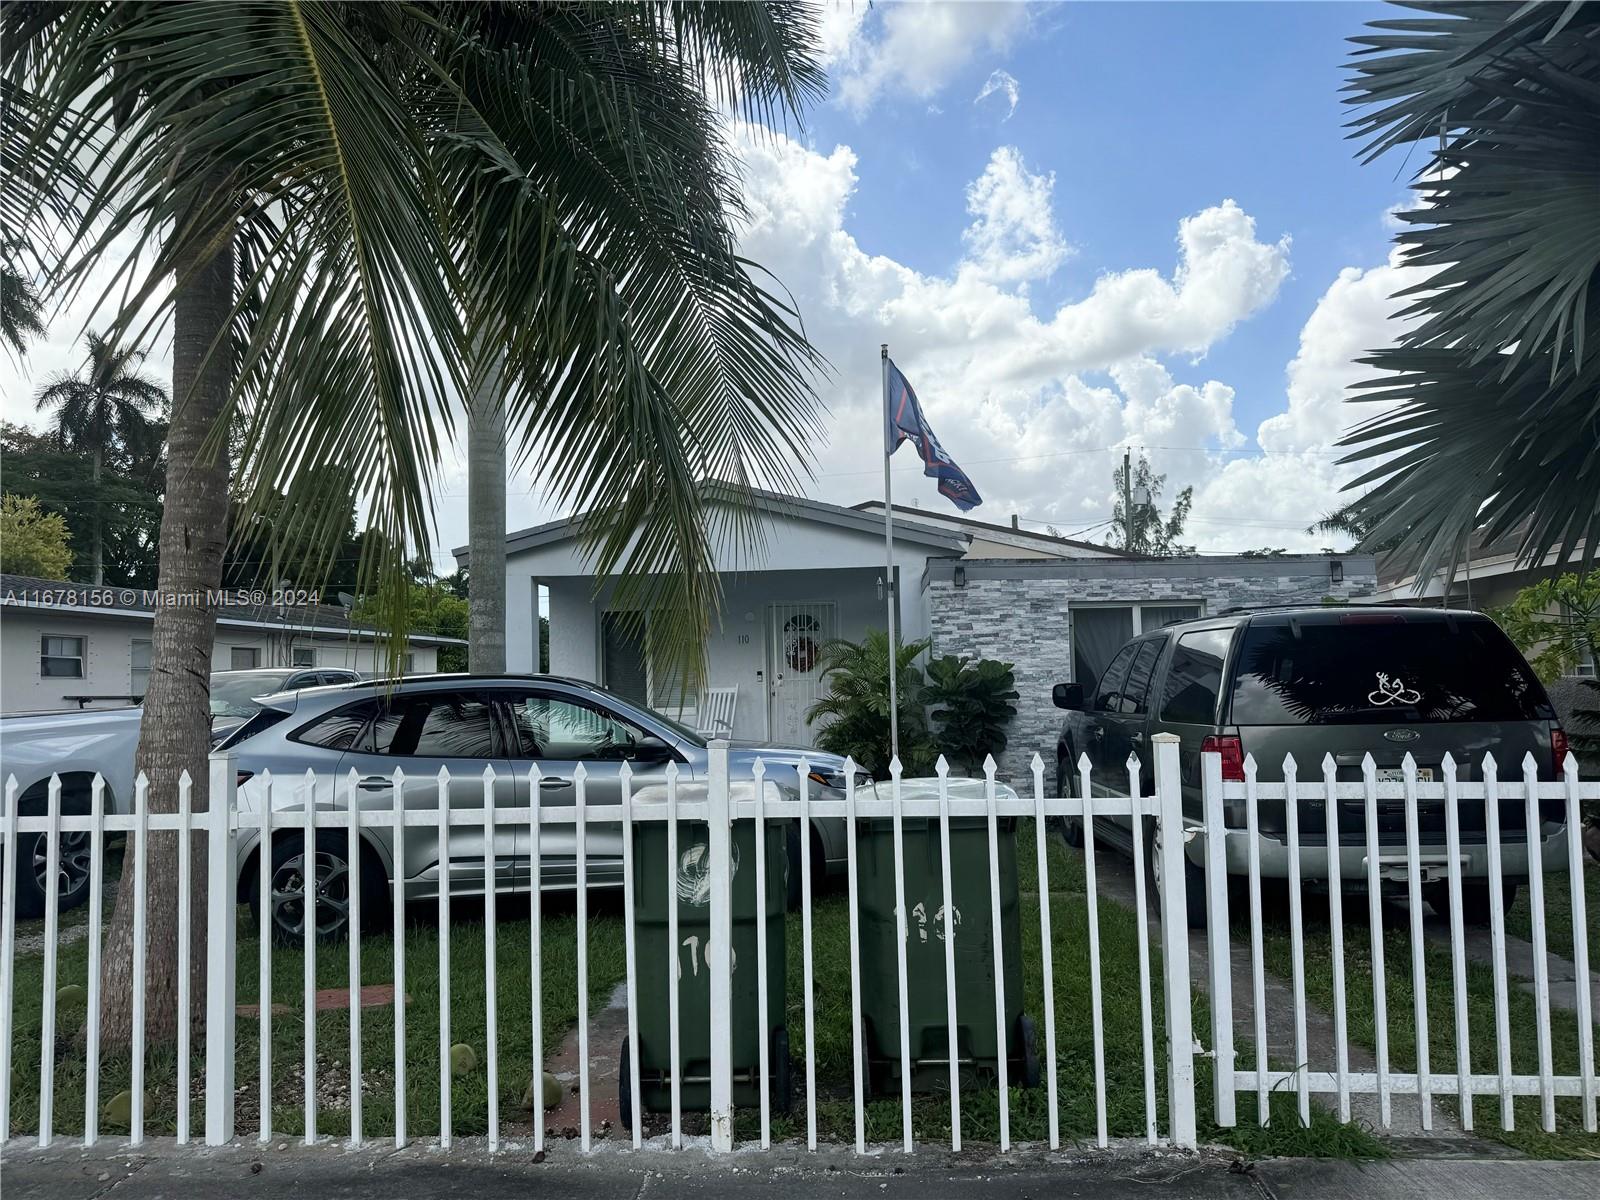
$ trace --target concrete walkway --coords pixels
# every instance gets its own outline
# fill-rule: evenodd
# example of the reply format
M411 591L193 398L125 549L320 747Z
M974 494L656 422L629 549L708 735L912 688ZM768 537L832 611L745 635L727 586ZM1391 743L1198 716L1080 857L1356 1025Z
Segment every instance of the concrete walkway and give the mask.
M746 1200L754 1188L760 1195L851 1200L960 1200L980 1194L988 1200L1133 1200L1296 1200L1436 1198L1455 1200L1525 1196L1551 1200L1590 1200L1600 1193L1600 1163L1402 1159L1363 1165L1313 1160L1277 1160L1251 1165L1229 1155L1152 1153L1139 1146L1092 1153L1022 1150L1002 1160L927 1151L908 1159L888 1151L860 1157L838 1147L811 1154L787 1148L715 1158L696 1146L677 1154L654 1146L636 1154L606 1149L587 1156L559 1148L538 1161L527 1146L509 1146L491 1158L475 1139L461 1140L447 1157L425 1147L397 1151L374 1146L357 1150L285 1143L282 1150L243 1145L212 1150L155 1139L137 1151L107 1147L88 1152L66 1146L42 1152L18 1140L5 1146L4 1190L8 1200L273 1200L286 1196L313 1196L323 1200L393 1200L397 1197L430 1197L439 1200L521 1200L533 1194L581 1200L683 1196L709 1200Z

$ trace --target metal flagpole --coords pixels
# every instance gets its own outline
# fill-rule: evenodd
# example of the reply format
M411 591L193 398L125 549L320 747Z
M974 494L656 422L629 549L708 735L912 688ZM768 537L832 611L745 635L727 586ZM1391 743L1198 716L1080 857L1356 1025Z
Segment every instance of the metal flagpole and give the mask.
M886 562L885 586L887 613L888 651L888 681L890 726L891 758L898 756L897 651L896 621L897 595L894 571L893 546L893 516L890 459L889 361L887 344L880 345L884 422L884 519Z

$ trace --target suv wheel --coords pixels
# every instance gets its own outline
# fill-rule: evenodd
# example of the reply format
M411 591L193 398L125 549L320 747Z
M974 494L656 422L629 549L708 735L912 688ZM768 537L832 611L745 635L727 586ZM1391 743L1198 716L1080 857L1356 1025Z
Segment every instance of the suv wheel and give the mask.
M1207 893L1204 870L1185 853L1183 857L1184 868L1183 877L1188 928L1193 929L1205 929L1207 924L1207 913L1206 909ZM1146 827L1146 859L1155 897L1158 903L1165 884L1161 867L1161 857L1158 852L1156 832L1152 824Z
M1082 848L1084 841L1083 828L1081 818L1069 817L1057 818L1055 826L1069 847ZM1063 798L1070 798L1076 794L1072 764L1067 756L1058 754L1057 767L1057 785L1058 795Z
M1462 880L1461 891L1463 922L1470 926L1489 926L1492 920L1493 895L1487 880ZM1426 884L1422 890L1423 896L1437 914L1448 919L1450 912L1450 900L1448 883ZM1513 881L1503 881L1504 911L1509 912L1515 903L1519 885Z
M28 919L44 917L49 894L48 835L40 832L19 834L17 839L18 867L15 899L17 916ZM58 912L65 912L83 903L89 893L92 840L90 832L62 830L59 840L59 862L55 880L58 896ZM61 800L62 815L81 816L89 814L90 800L88 787L63 786ZM23 816L46 816L46 799L41 795L34 799L23 799L18 805Z

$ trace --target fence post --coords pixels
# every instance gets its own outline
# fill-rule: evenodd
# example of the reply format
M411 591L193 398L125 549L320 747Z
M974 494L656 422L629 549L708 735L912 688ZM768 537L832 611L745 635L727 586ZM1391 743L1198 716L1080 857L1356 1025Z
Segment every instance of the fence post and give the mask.
M1234 1066L1233 1015L1225 813L1220 754L1210 753L1201 755L1206 858L1208 957L1208 975L1211 1018L1211 1042L1214 1061L1213 1080L1214 1116L1217 1124L1228 1128L1236 1124Z
M1160 733L1152 739L1155 755L1155 786L1158 815L1156 848L1159 856L1162 945L1168 1061L1168 1098L1171 1142L1179 1147L1196 1148L1197 1142L1194 1088L1192 1005L1190 982L1187 906L1185 890L1185 836L1179 758L1179 737Z
M235 759L231 753L211 754L208 794L207 943L205 1144L216 1147L230 1143L234 1136L236 929L235 833L232 826L235 803Z
M708 746L708 805L709 929L705 957L710 976L710 1126L713 1151L731 1151L733 1144L731 1053L731 946L732 930L731 897L731 826L729 772L729 742L725 739L713 739Z

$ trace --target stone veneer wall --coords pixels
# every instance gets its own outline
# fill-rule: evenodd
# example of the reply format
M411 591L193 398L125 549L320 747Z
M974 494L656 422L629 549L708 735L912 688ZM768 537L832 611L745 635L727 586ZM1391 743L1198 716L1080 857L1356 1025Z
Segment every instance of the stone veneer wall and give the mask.
M1050 702L1053 684L1072 680L1071 607L1074 603L1143 602L1201 602L1204 615L1215 615L1228 608L1320 603L1328 596L1353 601L1375 594L1377 572L1371 556L1353 555L1331 560L1321 556L1270 559L1227 559L1061 563L1032 560L930 562L926 586L933 655L956 654L1014 662L1020 700L1000 765L1002 777L1031 788L1030 760L1036 751L1045 759L1047 786L1055 779L1054 749L1062 715ZM1343 582L1331 583L1331 561L1343 566ZM953 579L956 564L965 569L966 583L958 588Z

